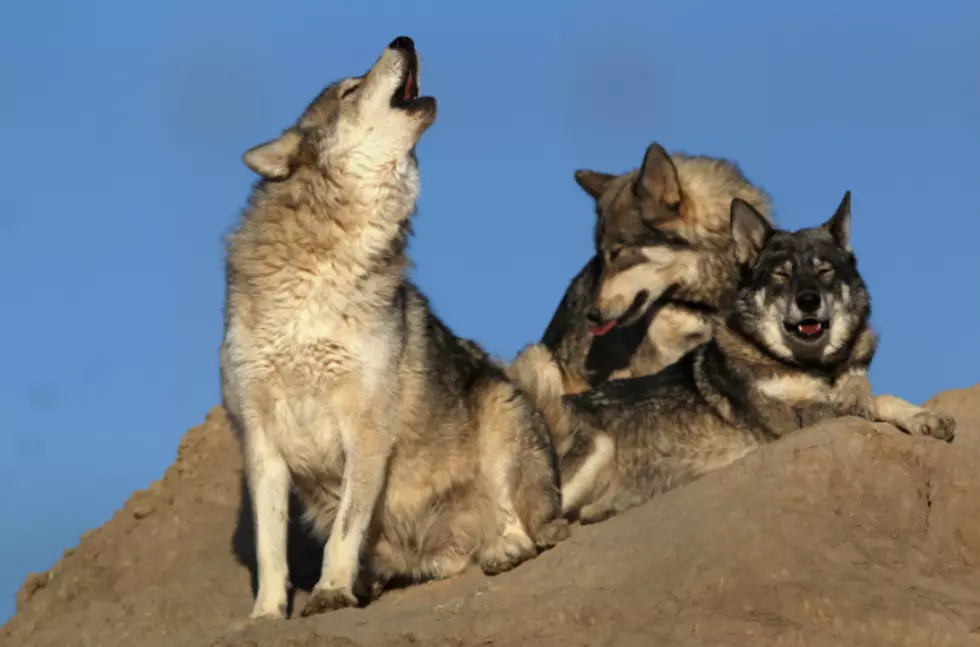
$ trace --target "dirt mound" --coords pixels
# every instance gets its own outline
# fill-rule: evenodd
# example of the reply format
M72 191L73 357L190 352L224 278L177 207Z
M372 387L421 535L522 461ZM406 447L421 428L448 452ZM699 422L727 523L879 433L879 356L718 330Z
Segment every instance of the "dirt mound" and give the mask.
M980 387L943 393L928 404L958 417L958 438L952 445L904 436L887 426L849 419L805 430L653 502L596 526L576 527L570 540L510 573L488 579L475 568L456 579L393 591L368 608L339 611L315 618L250 624L245 621L251 605L253 548L247 499L242 506L241 457L221 409L211 410L205 423L190 430L180 444L177 460L160 481L133 495L108 523L84 536L48 573L30 575L17 596L18 612L0 631L0 643L6 647L132 646L271 647L402 645L713 645L980 645L980 480ZM309 589L318 572L318 550L296 533L291 556L297 587Z

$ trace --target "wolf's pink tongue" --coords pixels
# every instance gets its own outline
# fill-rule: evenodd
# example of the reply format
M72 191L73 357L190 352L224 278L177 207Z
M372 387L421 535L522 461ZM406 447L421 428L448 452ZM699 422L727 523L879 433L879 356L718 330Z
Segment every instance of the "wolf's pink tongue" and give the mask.
M815 323L811 324L800 324L798 328L800 332L806 335L815 335L820 333L822 329L822 325L819 323Z
M615 326L615 321L609 321L599 326L589 325L588 329L591 334L597 336L601 336L606 334Z
M414 78L413 80L413 75L410 71L406 78L404 89L404 100L410 100L414 97L412 97Z

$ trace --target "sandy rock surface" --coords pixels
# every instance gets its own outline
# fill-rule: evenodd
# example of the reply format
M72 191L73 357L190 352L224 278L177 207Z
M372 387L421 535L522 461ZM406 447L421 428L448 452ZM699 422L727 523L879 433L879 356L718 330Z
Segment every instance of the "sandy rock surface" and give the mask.
M136 492L108 523L86 534L49 572L30 575L17 595L18 613L0 629L0 646L9 647L134 646L185 647L442 646L533 645L537 647L687 645L980 646L980 386L941 393L927 404L957 417L957 439L951 444L905 436L893 428L850 418L799 432L698 481L602 524L574 528L572 539L511 572L489 579L475 567L459 578L392 591L367 608L338 611L314 618L250 624L253 548L248 502L242 507L241 455L220 407L183 437L175 463L146 490ZM318 573L318 550L296 530L290 550L299 606Z

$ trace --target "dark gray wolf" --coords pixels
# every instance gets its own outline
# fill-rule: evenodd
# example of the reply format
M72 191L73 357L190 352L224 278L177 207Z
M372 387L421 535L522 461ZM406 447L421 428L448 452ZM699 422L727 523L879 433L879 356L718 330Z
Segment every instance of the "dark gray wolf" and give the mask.
M729 224L731 199L742 198L768 219L771 211L769 196L750 182L735 164L723 159L666 152L656 141L648 147L640 168L617 176L588 170L577 170L575 180L596 201L595 254L571 282L541 340L552 353L563 374L565 394L584 391L610 379L639 376L656 373L711 337L715 312L730 307L738 277Z
M411 38L397 37L364 75L340 80L328 86L281 136L245 152L244 162L259 175L241 223L228 239L225 327L220 359L224 403L242 439L256 522L258 591L251 617L283 617L287 602L287 496L292 486L305 504L307 519L325 544L323 572L302 615L356 604L359 597L378 595L389 577L445 578L463 570L476 559L488 574L510 569L568 535L568 524L561 516L556 458L541 414L476 343L457 338L433 312L415 286L406 279L406 245L420 185L414 146L436 118L436 100L419 94L419 58Z
M731 207L732 230L740 263L737 295L731 313L719 321L712 339L657 375L610 381L589 392L560 397L562 376L546 351L538 345L512 365L547 414L560 458L564 513L583 522L596 522L734 461L754 449L802 427L839 416L852 415L892 423L909 433L953 440L955 420L891 396L872 397L867 372L876 349L876 337L870 325L870 299L849 243L850 196L848 192L833 217L822 226L791 232L776 230L749 204L736 198Z

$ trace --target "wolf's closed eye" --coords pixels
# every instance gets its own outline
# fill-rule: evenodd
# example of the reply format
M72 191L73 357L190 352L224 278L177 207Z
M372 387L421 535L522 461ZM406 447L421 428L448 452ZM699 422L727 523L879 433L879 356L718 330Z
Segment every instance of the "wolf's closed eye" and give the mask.
M343 99L349 96L358 89L360 85L359 83L355 83L345 90L342 93L340 98Z

